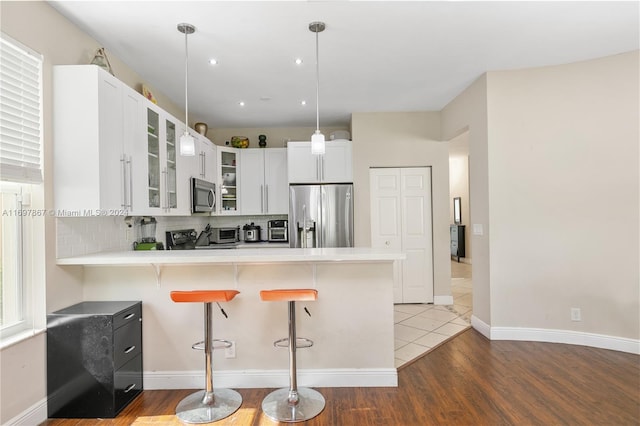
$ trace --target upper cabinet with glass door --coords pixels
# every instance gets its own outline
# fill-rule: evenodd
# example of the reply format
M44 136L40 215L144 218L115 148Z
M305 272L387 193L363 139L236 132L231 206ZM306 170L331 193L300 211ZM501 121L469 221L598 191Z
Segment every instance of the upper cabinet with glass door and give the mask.
M218 209L217 213L225 215L240 214L239 191L239 185L237 171L240 170L240 158L239 149L219 146L217 149L218 180L217 185L219 189L218 202Z
M145 102L147 158L147 172L148 176L146 196L138 210L146 210L147 214L166 215L182 215L190 213L188 202L188 179L182 176L177 148L179 129L183 129L183 125L174 118L150 102Z

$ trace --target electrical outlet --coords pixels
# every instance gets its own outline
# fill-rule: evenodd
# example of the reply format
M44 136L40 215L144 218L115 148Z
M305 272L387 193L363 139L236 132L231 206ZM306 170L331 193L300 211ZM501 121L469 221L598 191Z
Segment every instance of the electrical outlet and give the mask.
M225 351L225 358L235 358L236 356L236 348L235 341L229 341L231 342L231 346L226 348Z
M580 308L571 308L571 320L574 321L581 321L581 312Z

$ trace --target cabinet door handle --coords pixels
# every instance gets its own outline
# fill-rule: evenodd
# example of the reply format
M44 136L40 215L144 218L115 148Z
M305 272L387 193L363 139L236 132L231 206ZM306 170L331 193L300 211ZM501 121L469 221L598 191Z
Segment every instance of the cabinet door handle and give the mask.
M135 313L131 313L127 315L122 319L126 320L130 319L134 317L135 317L136 314Z
M264 213L268 213L269 211L268 204L269 200L268 193L268 185L265 185L265 206Z
M122 188L121 207L125 209L127 208L127 198L126 194L127 188L126 163L126 158L124 154L121 157L120 161L121 165L121 171L123 186Z
M133 351L134 349L135 351L136 346L134 345L129 347L124 350L124 353L127 354Z
M133 171L132 162L132 158L130 155L127 161L128 167L128 177L129 189L127 207L132 210L133 200L133 184L132 169Z
M206 151L205 153L204 151L200 153L201 161L201 171L200 175L204 178L206 175Z
M264 186L262 185L260 186L261 204L261 212L264 213Z
M163 208L168 211L169 209L169 196L168 177L168 172L166 168L164 168L162 172L164 174L165 194L165 205Z
M131 384L124 389L124 393L127 393L134 389L136 386L135 382L134 384Z

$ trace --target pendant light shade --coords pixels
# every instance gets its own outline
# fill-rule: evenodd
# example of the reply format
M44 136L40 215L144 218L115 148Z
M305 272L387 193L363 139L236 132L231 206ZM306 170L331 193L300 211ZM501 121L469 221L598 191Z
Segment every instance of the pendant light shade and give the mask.
M319 125L319 52L318 33L324 31L325 27L325 23L321 22L313 22L309 24L309 31L316 33L316 130L311 138L311 153L317 155L324 155L325 151L325 136L320 132Z
M192 24L182 23L177 26L178 31L185 35L185 129L184 133L180 138L180 154L184 156L195 156L195 139L189 134L188 129L189 125L188 124L188 45L187 41L188 35L195 32L195 28Z

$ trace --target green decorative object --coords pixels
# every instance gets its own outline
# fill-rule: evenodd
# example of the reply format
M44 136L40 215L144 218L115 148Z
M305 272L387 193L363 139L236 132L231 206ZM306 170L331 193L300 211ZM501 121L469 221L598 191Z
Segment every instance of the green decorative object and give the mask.
M248 138L244 136L233 136L231 139L231 146L237 148L248 148L250 143Z
M262 134L258 136L259 142L259 147L264 148L265 148L267 144L266 142L267 136L263 134Z

